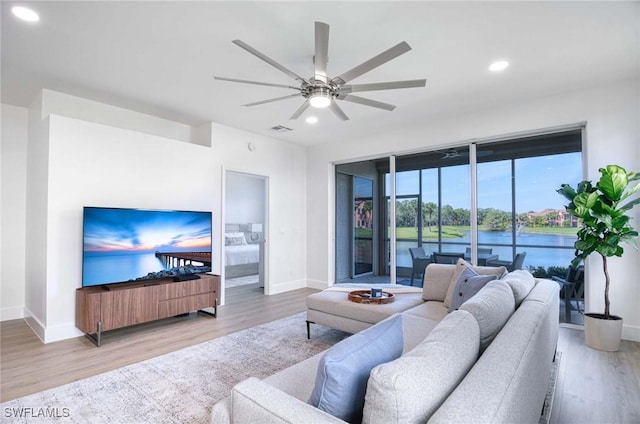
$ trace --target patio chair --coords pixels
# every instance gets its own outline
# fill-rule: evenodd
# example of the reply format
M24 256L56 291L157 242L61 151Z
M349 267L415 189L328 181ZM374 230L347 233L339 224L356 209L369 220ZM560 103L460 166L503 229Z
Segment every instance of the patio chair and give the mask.
M477 253L480 254L492 254L493 249L491 248L478 247L477 249ZM469 247L467 247L465 253L465 257L470 257L471 255L471 248Z
M464 253L439 252L434 252L432 256L433 263L446 264L456 264L459 258L464 259Z
M420 282L419 287L422 287L423 276L425 271L426 266L431 263L431 259L427 255L422 247L417 247L413 248L408 248L412 259L412 269L411 286L413 286L413 281L416 276L420 276Z
M563 299L565 307L565 322L571 322L570 318L571 312L571 300L575 301L575 309L580 313L584 313L579 303L584 300L584 266L582 265L575 268L569 266L567 274L564 278L552 275L551 279L559 283L561 289L560 294Z
M486 266L504 266L510 272L515 270L522 269L523 265L526 255L526 251L522 251L524 252L517 253L513 261L493 260L487 261Z

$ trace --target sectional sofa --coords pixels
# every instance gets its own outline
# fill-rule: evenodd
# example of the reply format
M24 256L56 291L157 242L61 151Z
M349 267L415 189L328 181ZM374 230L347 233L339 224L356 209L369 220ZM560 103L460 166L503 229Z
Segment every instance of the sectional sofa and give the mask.
M537 423L543 408L558 337L559 290L556 282L534 278L527 271L514 271L482 284L482 288L459 305L454 297L466 293L469 281L482 279L464 276L486 271L461 261L456 265L431 264L427 267L420 303L395 313L345 339L326 351L261 380L250 378L235 386L230 396L213 406L211 423L335 423L354 422L373 423Z

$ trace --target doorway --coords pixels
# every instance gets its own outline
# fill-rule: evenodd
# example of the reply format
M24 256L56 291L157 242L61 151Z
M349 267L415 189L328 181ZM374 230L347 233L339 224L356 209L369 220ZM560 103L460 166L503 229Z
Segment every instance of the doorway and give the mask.
M226 290L240 287L244 290L255 290L265 293L267 285L265 268L267 216L266 210L268 186L268 177L233 171L225 171L225 197L223 249L223 262L224 266L223 283Z

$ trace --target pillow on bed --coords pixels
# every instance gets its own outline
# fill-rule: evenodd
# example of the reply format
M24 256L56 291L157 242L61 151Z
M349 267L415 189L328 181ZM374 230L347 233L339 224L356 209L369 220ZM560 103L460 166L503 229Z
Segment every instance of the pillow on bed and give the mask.
M246 241L244 233L240 232L236 232L238 233L225 233L225 246L232 246L247 245L247 241Z

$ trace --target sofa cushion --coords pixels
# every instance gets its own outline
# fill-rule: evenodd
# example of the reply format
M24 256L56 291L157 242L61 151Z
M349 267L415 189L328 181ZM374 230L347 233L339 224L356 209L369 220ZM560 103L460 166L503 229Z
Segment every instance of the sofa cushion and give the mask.
M434 329L427 338L413 349L394 361L380 365L373 369L369 378L362 422L366 424L411 423L425 423L444 401L464 377L478 358L480 334L478 324L471 314L465 311L454 311L442 320Z
M475 266L472 265L463 259L458 259L455 270L449 284L447 293L443 304L449 309L455 287L455 283L457 282L458 278L465 268L470 268L478 274L481 275L494 275L499 278L508 271L503 266L499 267Z
M330 414L348 422L360 422L365 399L365 393L369 376L372 368L382 363L392 361L401 355L403 347L402 316L398 314L391 317L336 344L326 352L319 364L314 388L310 398L309 403Z
M516 270L509 273L501 279L509 285L514 294L516 309L526 297L535 285L535 280L532 274L525 270Z
M443 302L446 296L449 286L449 284L456 269L456 267L449 264L443 264L431 263L426 267L423 280L423 288L422 299L426 301L436 301Z
M478 275L472 268L465 268L458 278L455 285L450 305L447 312L451 312L460 308L461 305L476 294L490 281L497 279L497 276L493 275Z
M496 280L488 283L473 297L460 306L460 310L464 310L470 312L474 317L478 323L480 330L480 351L483 352L508 320L515 310L515 302L512 290L506 282L500 280Z

